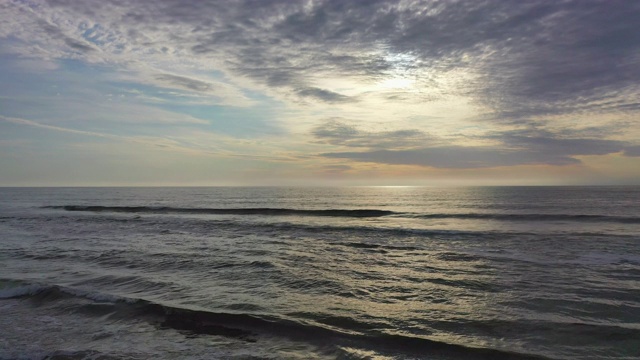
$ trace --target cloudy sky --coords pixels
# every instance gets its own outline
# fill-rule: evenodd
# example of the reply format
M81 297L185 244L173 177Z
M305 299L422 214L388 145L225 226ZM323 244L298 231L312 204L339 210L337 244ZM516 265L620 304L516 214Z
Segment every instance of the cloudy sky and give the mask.
M624 0L479 1L297 1L247 0L243 1L163 0L150 1L0 0L0 185L345 185L640 184L640 1Z

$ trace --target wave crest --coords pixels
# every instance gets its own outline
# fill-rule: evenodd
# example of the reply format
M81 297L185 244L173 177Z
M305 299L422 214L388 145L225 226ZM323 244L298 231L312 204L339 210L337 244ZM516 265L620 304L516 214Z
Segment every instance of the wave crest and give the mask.
M66 205L64 206L48 206L44 208L59 209L70 211L103 212L130 213L169 214L184 214L239 215L281 216L317 216L340 217L378 217L396 214L392 211L373 209L299 209L277 208L187 208L165 207L135 206L92 206Z

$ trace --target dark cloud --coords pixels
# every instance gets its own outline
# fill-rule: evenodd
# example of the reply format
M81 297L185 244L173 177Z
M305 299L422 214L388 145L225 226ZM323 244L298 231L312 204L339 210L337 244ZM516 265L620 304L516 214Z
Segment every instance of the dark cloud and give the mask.
M290 86L295 85L296 81L295 77L292 74L285 71L269 71L264 73L264 78L268 86L273 87ZM254 78L259 76L256 72L253 75Z
M299 89L295 92L302 97L313 98L324 102L331 103L350 102L355 100L347 96L330 91L323 89L312 87L310 88Z
M508 132L485 138L499 141L501 145L491 146L421 146L402 149L394 148L381 149L374 147L375 141L362 141L360 133L349 127L334 124L324 128L317 128L314 134L317 138L326 138L336 145L370 147L368 151L350 152L336 152L320 154L324 157L346 159L358 161L399 165L415 165L442 168L478 168L534 164L563 165L578 164L582 162L575 156L596 155L603 155L622 152L627 156L640 156L640 148L623 141L583 138L557 138L551 132L533 130ZM394 133L401 134L403 130Z
M333 71L339 75L355 77L359 77L365 79L369 77L384 76L386 72L392 70L394 65L389 61L379 56L358 54L354 55L336 54L330 52L318 54L313 58L320 64L324 64L324 69Z
M331 142L335 142L342 143L346 140L352 139L360 136L360 131L354 127L340 122L336 120L330 120L325 123L314 128L312 133L316 138L324 140Z
M357 161L379 163L394 165L414 165L439 168L480 168L529 164L539 164L543 163L557 165L565 165L579 163L578 160L565 156L555 154L550 157L545 157L538 153L522 152L493 148L449 146L443 147L402 150L380 150L361 152L338 152L321 154L322 157L348 159Z
M315 127L311 133L318 142L334 145L350 147L381 149L399 149L409 147L423 146L433 143L435 139L421 131L413 129L409 129L390 131L370 132L361 130L338 119L330 119L324 123Z
M635 108L637 101L622 97L616 104L602 105L609 99L616 99L622 94L637 93L639 89L640 71L637 52L640 47L640 34L635 30L640 12L640 3L623 1L590 1L586 2L529 2L532 12L537 7L539 16L511 17L511 26L504 29L506 38L497 39L489 45L499 56L491 57L479 67L486 85L479 88L477 99L493 106L502 118L513 118L523 121L525 117L581 111L609 111L613 109Z
M45 33L53 39L60 40L67 46L72 49L80 52L87 53L96 51L96 49L87 43L82 42L71 37L66 34L59 28L48 22L40 19L37 23Z
M640 155L640 145L635 145L637 146L630 146L626 148L625 149L624 154L625 156L634 157L639 157Z
M160 74L155 76L155 79L164 82L168 83L176 87L182 88L193 91L200 92L205 92L213 90L212 84L207 82L203 81L182 76L175 75L169 74Z
M619 141L587 138L557 138L548 132L542 132L538 135L525 135L526 132L511 132L502 134L498 138L504 143L506 148L515 149L521 149L542 154L557 154L570 156L577 155L601 155L618 152L622 151L628 143Z

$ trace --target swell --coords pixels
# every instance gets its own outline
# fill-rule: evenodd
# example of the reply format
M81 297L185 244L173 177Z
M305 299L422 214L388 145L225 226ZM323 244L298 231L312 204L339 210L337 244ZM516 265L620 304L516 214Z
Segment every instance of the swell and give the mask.
M585 222L607 222L631 224L640 224L640 217L588 214L559 214L537 213L520 214L508 213L435 213L425 214L400 212L377 209L301 209L279 208L191 208L169 207L137 206L102 206L65 205L61 206L46 206L42 208L57 209L74 212L149 214L183 214L206 215L242 215L265 216L307 216L364 218L390 216L420 219L460 219L483 220L518 221L562 221Z
M487 348L478 348L432 340L422 337L393 334L377 331L369 326L354 326L353 321L348 322L355 330L335 328L267 315L256 315L241 313L227 313L165 305L146 300L121 297L74 289L53 285L42 285L13 282L10 287L0 288L0 299L21 299L33 301L37 304L46 303L50 305L58 301L69 311L88 316L116 318L124 320L134 318L144 319L154 323L161 329L168 328L195 334L215 335L235 338L249 342L257 342L260 336L280 336L296 341L301 341L338 346L358 346L385 351L410 353L422 356L430 354L469 359L488 359L509 360L548 359L541 356ZM344 320L338 323L344 326ZM75 311L70 305L75 305ZM0 284L7 282L0 280Z
M391 211L371 209L323 209L319 210L301 209L275 208L188 208L166 207L132 206L89 206L68 205L64 206L48 206L44 208L61 209L69 211L106 212L129 213L172 214L202 214L225 215L250 215L273 216L317 216L340 217L380 217L395 214Z
M513 221L563 221L586 222L607 222L640 224L640 217L628 217L622 216L600 215L578 214L517 214L495 213L465 213L455 214L435 213L433 214L420 214L412 215L413 218L428 219L467 219L490 220Z
M157 234L161 236L169 236L182 233L191 235L200 234L208 234L214 231L222 236L237 237L251 234L270 235L292 234L297 236L308 235L317 236L321 233L321 239L329 239L336 236L348 238L354 235L358 237L368 237L372 239L403 238L414 238L455 237L461 239L476 239L480 238L489 240L502 239L506 236L522 236L537 235L538 231L519 231L518 229L500 228L488 230L423 228L412 226L387 226L367 223L355 224L340 222L333 222L329 224L312 224L291 222L283 220L264 222L254 222L239 218L235 219L205 219L197 218L163 219L135 216L128 218L122 218L114 216L72 216L68 218L62 218L58 215L47 215L31 218L19 218L20 226L42 226L43 221L54 221L62 223L85 224L100 226L109 226L110 231L113 224L121 224L130 227L133 231ZM622 239L634 237L630 234L592 231L573 231L563 233L562 236L602 237L606 235L607 239L618 238ZM544 232L545 228L541 226L540 231ZM65 231L71 229L66 226Z

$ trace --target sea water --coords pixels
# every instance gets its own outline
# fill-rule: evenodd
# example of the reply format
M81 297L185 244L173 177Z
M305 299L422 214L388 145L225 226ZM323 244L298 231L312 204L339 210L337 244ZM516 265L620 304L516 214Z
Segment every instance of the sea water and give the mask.
M213 188L0 188L0 359L421 359L640 359L640 187L487 187L463 188L385 187L313 188Z

